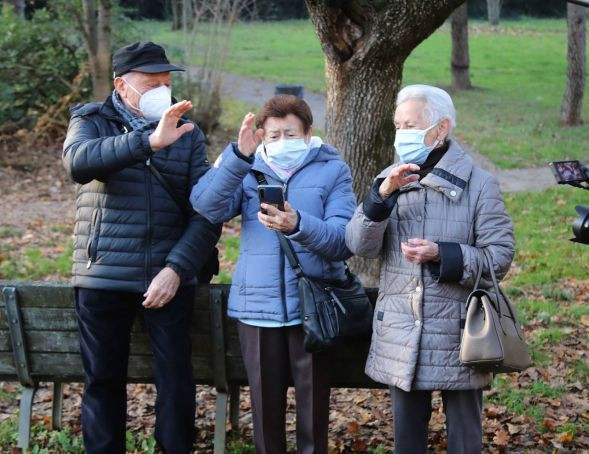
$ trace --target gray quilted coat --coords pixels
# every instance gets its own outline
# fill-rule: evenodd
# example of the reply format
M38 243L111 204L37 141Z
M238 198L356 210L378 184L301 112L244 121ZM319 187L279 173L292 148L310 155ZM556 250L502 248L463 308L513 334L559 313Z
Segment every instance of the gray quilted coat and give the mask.
M382 259L379 291L374 318L372 341L365 372L376 381L408 391L413 390L459 390L478 389L490 384L491 374L478 373L460 364L459 355L461 329L464 325L466 299L473 286L483 256L481 248L489 248L497 277L502 278L509 269L514 253L513 224L505 211L496 178L481 169L452 141L448 150L432 171L420 181L401 188L390 214L385 220L374 221L368 217L362 204L358 207L346 230L346 244L351 251L359 256ZM454 247L458 257L458 271L450 282L443 282L435 268L427 265L413 265L404 258L399 244L411 238L422 238ZM488 286L490 279L488 269L483 269L483 279ZM392 166L383 171L377 178L384 178L391 171ZM441 247L441 269L445 266L445 257Z

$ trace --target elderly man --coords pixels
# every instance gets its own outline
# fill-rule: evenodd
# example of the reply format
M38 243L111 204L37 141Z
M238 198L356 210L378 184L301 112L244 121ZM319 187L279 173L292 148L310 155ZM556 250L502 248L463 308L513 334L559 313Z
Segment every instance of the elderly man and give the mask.
M69 176L77 183L75 238L73 278L81 340L81 352L86 378L82 409L84 442L87 453L125 453L126 381L131 327L136 313L141 311L151 341L155 362L155 381L157 389L155 438L166 453L191 453L194 434L195 392L192 378L190 328L194 287L197 281L208 281L212 275L211 264L218 266L214 248L220 234L220 228L188 208L189 190L209 168L202 131L181 116L193 106L188 100L171 105L171 71L183 70L169 63L163 48L151 42L128 44L113 55L114 91L103 103L92 103L74 107L64 147L63 162Z

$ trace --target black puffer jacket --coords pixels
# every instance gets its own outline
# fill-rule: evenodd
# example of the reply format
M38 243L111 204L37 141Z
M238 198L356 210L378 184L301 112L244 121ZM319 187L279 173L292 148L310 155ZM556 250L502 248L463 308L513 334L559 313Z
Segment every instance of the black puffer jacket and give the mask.
M192 210L189 220L148 168L154 164L180 199L188 201L191 188L209 168L202 132L196 127L170 146L155 153L150 149L148 137L157 123L133 132L118 114L109 98L103 103L91 103L73 108L67 136L64 145L63 162L69 176L77 183L73 276L73 286L98 289L145 292L151 281L166 264L180 274L183 284L194 283L196 275L207 262L220 235L221 226L212 224Z

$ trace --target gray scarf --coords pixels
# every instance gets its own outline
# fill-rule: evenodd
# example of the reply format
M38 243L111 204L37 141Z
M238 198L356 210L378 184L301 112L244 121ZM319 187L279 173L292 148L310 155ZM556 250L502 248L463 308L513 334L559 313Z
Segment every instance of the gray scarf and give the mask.
M124 104L116 90L113 90L112 99L113 104L116 110L121 116L126 123L130 125L133 130L140 129L153 122L142 117L136 114L127 108Z

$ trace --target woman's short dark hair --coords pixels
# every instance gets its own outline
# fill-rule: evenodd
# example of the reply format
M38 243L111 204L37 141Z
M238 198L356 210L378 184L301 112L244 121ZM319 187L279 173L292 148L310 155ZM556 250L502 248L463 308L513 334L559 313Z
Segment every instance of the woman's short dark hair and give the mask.
M270 117L283 118L290 114L297 116L302 121L305 135L307 134L313 122L313 119L310 107L304 100L293 95L280 94L272 97L262 107L256 118L256 128L262 128L266 120Z

